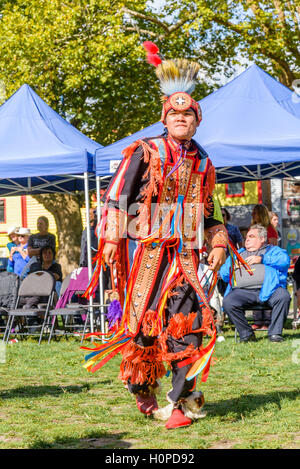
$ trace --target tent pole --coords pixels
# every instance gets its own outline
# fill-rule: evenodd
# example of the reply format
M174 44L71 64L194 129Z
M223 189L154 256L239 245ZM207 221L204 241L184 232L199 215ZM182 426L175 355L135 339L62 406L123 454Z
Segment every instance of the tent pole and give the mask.
M100 192L101 188L101 180L100 176L96 176L96 187L97 209L97 231L98 237L99 239L100 230L101 208L101 200L100 202L101 196ZM104 305L104 298L103 277L103 269L101 268L99 280L100 302L101 305ZM105 326L104 307L100 305L100 316L101 332L105 334Z
M90 215L89 192L89 183L88 176L89 178L88 172L84 172L84 189L85 195L86 217L87 240L87 251L88 271L89 281L92 276L92 268L91 245L91 236ZM90 324L91 332L94 332L93 315L93 300L92 295L89 299L89 303L90 307L89 309L90 317Z

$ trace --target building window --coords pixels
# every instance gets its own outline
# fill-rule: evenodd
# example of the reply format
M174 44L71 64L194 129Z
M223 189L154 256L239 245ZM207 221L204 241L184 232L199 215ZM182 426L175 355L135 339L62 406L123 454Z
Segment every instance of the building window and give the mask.
M243 197L245 194L244 182L238 182L236 183L226 183L225 185L225 189L226 197Z
M0 223L4 223L6 222L5 217L6 219L5 214L5 199L0 199Z

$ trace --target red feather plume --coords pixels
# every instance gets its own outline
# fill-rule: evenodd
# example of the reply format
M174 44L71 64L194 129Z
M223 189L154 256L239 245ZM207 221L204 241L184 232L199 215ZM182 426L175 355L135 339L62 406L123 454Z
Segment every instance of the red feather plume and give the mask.
M143 44L143 46L147 52L151 54L155 54L159 53L159 49L153 42L149 41L145 41Z
M148 63L155 66L156 67L161 64L162 60L159 56L159 55L151 53L147 53L147 59Z

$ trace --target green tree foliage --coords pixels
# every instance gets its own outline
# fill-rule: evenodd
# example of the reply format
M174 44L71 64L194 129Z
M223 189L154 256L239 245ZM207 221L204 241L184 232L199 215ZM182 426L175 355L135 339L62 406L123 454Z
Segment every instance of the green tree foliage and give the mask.
M95 0L84 1L80 0L16 0L5 2L0 23L1 48L0 53L0 78L5 84L8 97L26 81L44 100L58 112L64 113L75 126L104 145L125 136L159 119L161 108L157 83L153 67L146 63L142 42L150 37L147 29L141 32L142 19L135 20L123 10L125 3L121 1ZM164 52L174 54L181 52L181 47L188 53L190 46L187 36L175 41L173 37L165 41ZM146 0L126 2L134 10L146 10ZM203 85L198 88L199 98L210 89ZM159 26L151 23L151 34L159 34Z
M145 62L142 41L152 39L157 43L166 57L185 56L196 59L201 63L203 79L194 96L199 99L218 85L215 79L219 73L232 74L232 67L242 59L253 60L290 87L299 74L299 0L261 0L164 0L159 10L153 10L154 1L138 0L125 1L101 0L1 0L0 5L2 13L0 24L0 78L5 84L7 98L25 82L32 86L50 106L68 118L77 127L102 144L108 144L158 120L160 113L159 92L153 68Z
M194 39L194 51L211 66L212 72L220 67L225 67L225 73L231 73L231 65L238 63L241 59L252 60L276 77L287 86L291 87L294 80L300 77L300 52L299 48L300 36L300 5L299 0L181 0L176 1L166 0L164 6L164 18L160 17L160 29L159 36L161 40L166 37L175 34L187 33ZM144 21L158 26L158 17L148 14ZM131 10L130 14L135 18L141 18L140 13Z

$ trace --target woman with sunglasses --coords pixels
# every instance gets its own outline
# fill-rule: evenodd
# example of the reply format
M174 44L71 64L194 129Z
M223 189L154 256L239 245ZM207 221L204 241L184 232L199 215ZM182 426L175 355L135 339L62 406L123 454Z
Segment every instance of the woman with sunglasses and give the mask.
M20 228L18 232L18 245L11 249L9 258L8 262L8 266L11 268L14 273L20 276L24 268L31 258L28 255L28 241L30 234L30 230L27 228Z

